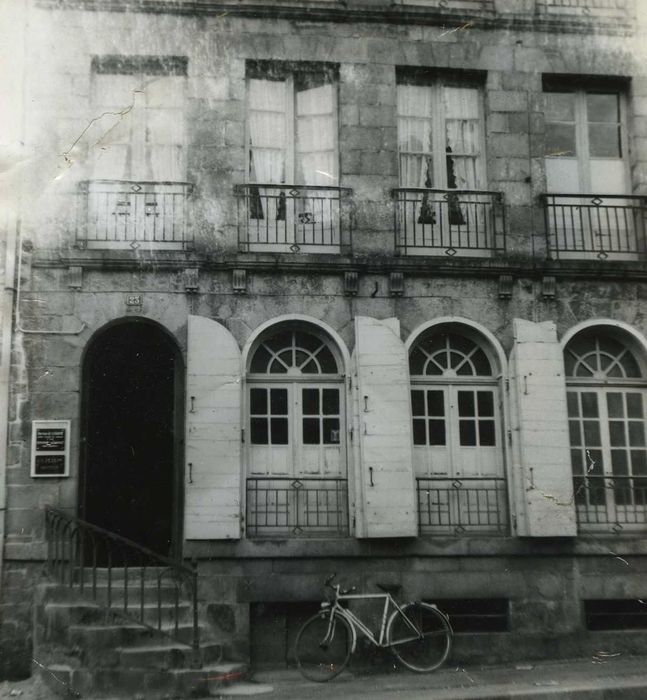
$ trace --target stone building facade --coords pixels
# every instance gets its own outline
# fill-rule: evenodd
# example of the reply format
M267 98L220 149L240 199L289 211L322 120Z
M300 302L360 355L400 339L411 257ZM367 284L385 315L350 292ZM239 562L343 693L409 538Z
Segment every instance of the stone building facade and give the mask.
M456 659L490 660L644 649L647 504L645 413L647 382L645 231L647 160L647 84L638 9L631 0L286 0L278 2L26 0L21 9L24 113L20 138L29 167L14 171L16 261L7 461L0 640L4 673L28 669L32 591L46 555L43 507L52 505L199 566L201 600L229 606L239 650L256 661L286 661L296 625L320 601L322 580L329 572L368 590L377 582L401 583L404 596L440 601L457 626ZM69 476L32 477L34 421L69 421Z

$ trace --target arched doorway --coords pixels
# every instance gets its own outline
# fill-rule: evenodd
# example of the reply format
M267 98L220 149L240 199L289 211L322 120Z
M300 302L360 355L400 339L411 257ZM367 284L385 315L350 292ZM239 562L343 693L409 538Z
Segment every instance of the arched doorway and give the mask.
M80 511L83 518L99 526L119 534L163 555L174 554L174 545L178 543L179 512L178 464L181 411L177 403L182 394L178 385L181 380L181 357L173 340L157 325L142 319L113 324L94 338L86 354L83 371L83 442Z

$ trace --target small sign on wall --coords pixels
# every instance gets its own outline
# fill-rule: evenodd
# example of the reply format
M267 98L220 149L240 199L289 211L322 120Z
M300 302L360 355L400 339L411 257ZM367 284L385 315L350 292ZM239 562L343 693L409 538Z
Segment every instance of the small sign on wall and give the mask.
M70 420L37 420L32 422L31 457L31 477L69 477L69 444Z

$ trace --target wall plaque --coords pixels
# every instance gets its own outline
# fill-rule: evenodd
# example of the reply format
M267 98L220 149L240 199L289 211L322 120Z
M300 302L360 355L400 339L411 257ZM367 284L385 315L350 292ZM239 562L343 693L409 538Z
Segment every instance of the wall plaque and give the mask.
M69 445L70 421L62 420L58 421L52 420L38 420L32 422L31 457L31 477L67 477L69 473Z

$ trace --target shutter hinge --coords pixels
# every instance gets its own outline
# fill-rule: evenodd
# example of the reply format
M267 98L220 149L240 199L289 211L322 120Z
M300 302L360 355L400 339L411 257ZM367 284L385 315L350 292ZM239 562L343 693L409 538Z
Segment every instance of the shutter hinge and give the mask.
M245 428L241 428L241 443L244 444L245 444Z
M349 434L350 440L352 443L353 439L354 433L354 428L351 426L349 429Z
M509 392L510 388L510 380L511 379L507 378L505 380L505 388L506 392Z
M348 377L348 388L351 389L352 389L352 377L350 374Z
M512 432L509 428L507 431L507 433L509 446L513 445L512 444Z

